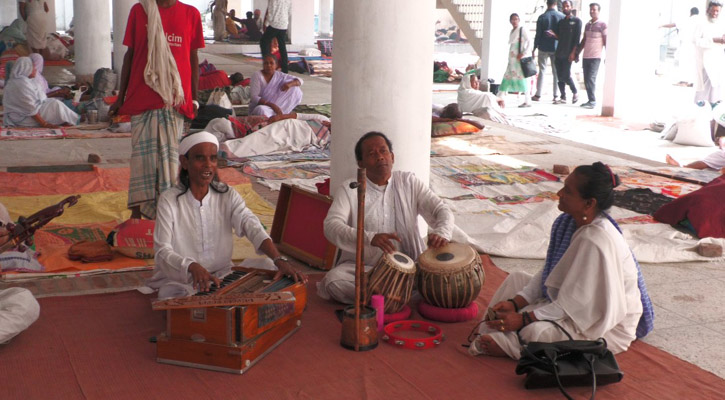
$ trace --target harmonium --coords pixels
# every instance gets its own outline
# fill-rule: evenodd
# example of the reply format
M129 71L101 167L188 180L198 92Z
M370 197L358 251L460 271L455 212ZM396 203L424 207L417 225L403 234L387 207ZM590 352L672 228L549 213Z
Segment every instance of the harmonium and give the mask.
M213 285L210 291L183 298L155 301L153 305L153 310L167 310L166 331L157 336L157 362L241 374L294 333L301 325L301 316L307 302L307 293L305 284L286 277L274 280L275 271L253 269L233 266L232 272L225 277L219 286Z

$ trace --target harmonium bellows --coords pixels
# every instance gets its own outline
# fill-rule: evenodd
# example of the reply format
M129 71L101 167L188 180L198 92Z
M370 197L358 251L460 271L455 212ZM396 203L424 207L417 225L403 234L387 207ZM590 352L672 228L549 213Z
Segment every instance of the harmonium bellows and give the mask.
M153 309L165 309L167 313L167 330L157 337L157 362L241 374L294 333L301 326L301 316L306 304L307 297L306 286L286 277L274 280L275 271L259 270L234 266L232 273L226 276L219 287L213 287L212 291L185 298L158 301L153 304Z

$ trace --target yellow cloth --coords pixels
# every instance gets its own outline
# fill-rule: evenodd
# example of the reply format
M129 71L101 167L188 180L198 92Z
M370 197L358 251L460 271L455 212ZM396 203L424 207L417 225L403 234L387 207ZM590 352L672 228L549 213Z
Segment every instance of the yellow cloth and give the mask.
M226 29L228 33L232 35L236 35L238 34L238 30L236 25L232 19L228 17L227 17L225 22L226 24Z

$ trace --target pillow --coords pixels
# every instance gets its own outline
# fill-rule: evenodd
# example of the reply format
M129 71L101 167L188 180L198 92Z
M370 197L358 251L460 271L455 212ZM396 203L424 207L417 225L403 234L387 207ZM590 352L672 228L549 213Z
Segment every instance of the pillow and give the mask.
M714 145L712 138L710 123L712 116L710 110L704 108L687 117L677 120L677 131L672 143L683 145L709 147Z
M155 221L142 219L129 219L116 227L109 235L107 241L115 250L122 254L132 258L145 259L150 259L154 257L153 236Z
M480 131L480 129L473 125L466 122L460 121L451 121L449 122L433 122L431 136L434 137L440 137L454 135L458 135L474 133Z

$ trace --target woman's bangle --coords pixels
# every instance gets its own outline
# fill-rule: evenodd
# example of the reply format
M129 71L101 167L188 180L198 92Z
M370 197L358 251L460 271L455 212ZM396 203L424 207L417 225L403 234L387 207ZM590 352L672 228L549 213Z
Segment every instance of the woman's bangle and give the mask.
M508 299L506 300L510 302L513 304L515 311L515 312L519 312L519 307L513 298Z
M531 315L530 317L529 312L523 312L522 315L522 327L526 326L532 322Z

